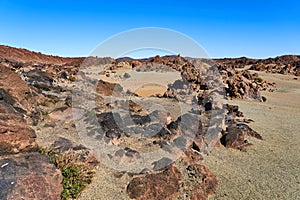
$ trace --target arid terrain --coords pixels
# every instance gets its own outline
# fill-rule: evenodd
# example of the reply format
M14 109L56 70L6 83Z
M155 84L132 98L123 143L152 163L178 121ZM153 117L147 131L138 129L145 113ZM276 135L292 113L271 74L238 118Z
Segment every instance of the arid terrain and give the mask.
M211 199L298 199L300 196L300 166L300 161L299 157L300 147L300 133L298 129L300 125L300 117L299 113L300 109L299 103L300 97L300 81L293 79L296 77L276 74L270 74L262 72L260 75L263 79L276 83L277 89L275 92L262 92L263 95L267 97L266 103L251 102L243 100L238 100L230 101L231 104L237 104L246 116L254 120L251 127L261 134L265 140L256 140L252 142L256 145L246 148L246 151L227 151L222 147L213 149L211 155L204 159L204 164L209 167L216 176L218 181L218 187L216 193Z
M0 199L79 199L83 200L114 199L194 199L300 199L300 160L298 155L300 148L300 133L298 129L300 120L300 57L292 55L266 59L253 59L243 58L210 60L206 59L184 58L179 55L147 58L143 59L96 57L78 58L63 58L0 45L0 176Z

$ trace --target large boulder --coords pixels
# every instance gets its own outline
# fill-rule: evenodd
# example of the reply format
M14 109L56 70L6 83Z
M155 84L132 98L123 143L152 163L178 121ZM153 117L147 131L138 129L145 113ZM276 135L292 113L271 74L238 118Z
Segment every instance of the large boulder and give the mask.
M140 177L136 177L131 181L127 187L127 191L130 198L133 198L137 200L141 200L145 199L152 200L158 199L163 200L171 200L176 198L179 194L180 188L180 173L176 167L173 166L165 170L156 174L148 174L145 176Z
M61 172L54 167L49 161L48 158L36 152L31 153L25 153L3 158L0 158L0 199L15 200L21 200L26 199L39 200L43 199L52 200L56 200L60 199L60 195L62 190L62 177Z

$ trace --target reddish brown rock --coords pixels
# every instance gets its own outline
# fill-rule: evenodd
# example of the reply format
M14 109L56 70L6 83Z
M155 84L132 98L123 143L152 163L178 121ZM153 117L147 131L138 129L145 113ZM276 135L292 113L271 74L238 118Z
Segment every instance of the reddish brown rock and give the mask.
M0 156L2 155L13 154L21 152L25 152L34 151L38 149L35 139L36 136L34 132L26 123L22 115L18 113L9 105L3 102L0 102L0 120L1 118L0 125Z
M197 179L202 183L197 183L192 186L191 185L190 191L191 189L191 194L190 199L193 200L206 200L209 195L213 195L215 192L217 188L217 181L215 175L206 167L202 165L195 165L190 167L196 172L198 172L198 174L196 174L196 179Z
M9 68L4 66L0 64L0 95L4 101L13 106L14 108L23 113L30 114L32 111L33 113L34 105L36 105L36 99L38 99L39 98L34 96L34 93L24 81L15 73Z
M106 82L101 80L99 80L97 84L96 92L99 94L101 94L107 96L111 96L111 95L115 96L119 96L123 89L119 84Z
M145 200L143 199L152 200L171 200L176 199L179 193L180 187L180 173L175 166L172 166L162 172L155 174L148 174L142 177L137 177L132 180L127 187L127 191L130 198L133 198L137 200Z
M215 176L208 168L201 164L203 157L192 149L188 149L185 153L181 158L180 162L178 163L182 177L182 182L183 194L186 198L196 200L204 200L208 198L208 196L214 194L217 188L217 180Z

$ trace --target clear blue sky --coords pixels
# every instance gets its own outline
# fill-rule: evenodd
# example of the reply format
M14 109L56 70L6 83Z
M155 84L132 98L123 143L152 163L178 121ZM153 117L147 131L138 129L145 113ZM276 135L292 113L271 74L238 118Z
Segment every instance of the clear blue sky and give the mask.
M0 0L0 44L26 48L49 54L65 56L87 56L100 43L109 37L120 32L135 28L148 27L160 27L172 29L183 33L194 39L203 46L211 57L236 57L245 56L258 58L271 57L284 54L300 54L300 3L296 0L274 1L269 0L263 1L254 0L248 1L237 0L219 1L210 0L196 1L122 1L118 2L113 0L102 2L85 0L81 1L60 1L54 0L50 1L34 0Z

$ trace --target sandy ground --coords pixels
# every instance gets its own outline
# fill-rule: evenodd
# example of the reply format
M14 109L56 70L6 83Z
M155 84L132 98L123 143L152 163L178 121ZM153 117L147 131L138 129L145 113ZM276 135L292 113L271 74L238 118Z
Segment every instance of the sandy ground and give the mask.
M252 138L248 140L255 145L249 147L244 151L225 149L224 147L214 148L209 156L205 158L204 163L217 177L219 185L215 195L209 198L213 199L300 199L300 108L299 104L300 100L300 80L295 80L290 76L268 74L264 73L259 73L263 78L272 82L276 82L278 90L274 92L263 92L263 95L267 97L267 102L263 103L252 101L238 100L228 102L239 105L246 117L255 120L249 125L263 136L264 140L260 141ZM114 172L104 166L99 166L93 181L91 185L81 194L80 200L104 200L129 199L126 193L126 186L131 179L127 174L117 179Z
M260 73L263 78L276 83L278 90L272 93L263 91L263 95L267 97L267 102L263 103L244 101L230 101L229 103L239 105L241 110L247 118L251 118L255 121L249 125L262 135L265 140L261 141L254 139L249 139L254 145L247 148L244 152L233 150L227 150L223 147L213 149L211 154L205 159L204 164L216 174L219 183L217 191L210 199L300 199L300 104L300 80L293 80L294 77L284 75Z

